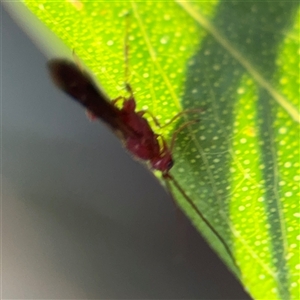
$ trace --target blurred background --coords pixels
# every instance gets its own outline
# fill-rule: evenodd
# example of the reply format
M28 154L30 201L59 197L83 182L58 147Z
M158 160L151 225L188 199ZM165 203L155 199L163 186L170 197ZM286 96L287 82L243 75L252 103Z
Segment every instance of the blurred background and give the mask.
M250 299L233 276L181 213L174 206L171 198L144 166L134 160L125 152L117 138L102 124L89 122L81 108L53 86L47 74L45 57L11 18L1 4L1 47L2 153L2 172L3 176L2 207L2 297L8 299L152 299Z

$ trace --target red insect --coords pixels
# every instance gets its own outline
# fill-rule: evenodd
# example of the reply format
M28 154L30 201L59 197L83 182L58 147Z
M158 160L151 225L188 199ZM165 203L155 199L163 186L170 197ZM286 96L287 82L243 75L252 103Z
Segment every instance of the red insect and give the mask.
M136 104L130 84L126 84L126 88L130 94L129 98L120 97L110 102L107 96L100 90L96 86L88 74L79 69L77 65L72 62L62 59L55 59L48 62L48 67L53 80L57 86L70 95L87 109L92 119L99 119L103 121L114 130L123 141L125 146L135 157L149 162L153 169L161 171L165 178L169 177L169 171L173 165L173 161L171 152L164 139L160 136L154 133L148 122L144 117L145 111L136 111ZM122 108L118 108L115 104L119 99L123 99L123 104Z
M133 154L133 156L142 160L148 161L152 169L161 171L163 177L166 181L169 191L171 191L168 181L172 181L175 186L203 221L218 238L221 242L236 266L235 260L228 245L218 232L214 228L170 173L170 170L174 164L172 156L172 147L169 148L165 140L159 135L154 133L148 122L144 117L145 111L136 111L136 102L130 85L126 83L126 88L130 95L128 98L120 97L114 100L110 101L107 95L102 90L98 89L91 77L74 63L64 59L53 59L48 62L48 66L52 79L57 86L86 108L92 119L98 119L106 123L123 141L126 149ZM116 107L116 102L123 99L123 104L121 108ZM171 144L173 146L174 137Z

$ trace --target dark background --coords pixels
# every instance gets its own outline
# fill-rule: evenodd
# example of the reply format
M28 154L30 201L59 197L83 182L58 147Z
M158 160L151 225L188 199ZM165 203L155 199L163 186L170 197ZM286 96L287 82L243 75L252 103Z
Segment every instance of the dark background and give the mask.
M3 188L2 193L2 275L3 299L61 299L65 298L112 299L189 299L249 299L240 285L185 218L174 206L171 199L150 173L126 153L112 133L100 124L90 123L86 118L82 109L71 101L51 84L45 67L46 58L14 22L0 4L1 14L1 49L2 151Z

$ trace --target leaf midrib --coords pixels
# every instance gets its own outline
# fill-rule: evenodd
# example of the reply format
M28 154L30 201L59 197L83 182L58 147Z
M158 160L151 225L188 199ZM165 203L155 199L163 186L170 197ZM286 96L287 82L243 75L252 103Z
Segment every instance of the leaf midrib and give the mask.
M273 87L269 81L265 79L247 59L222 35L212 23L207 20L202 14L191 6L188 2L184 2L177 0L175 0L189 15L212 35L218 43L219 43L227 50L230 55L244 67L258 84L262 87L267 90L272 97L290 116L294 121L300 123L300 112L282 95Z

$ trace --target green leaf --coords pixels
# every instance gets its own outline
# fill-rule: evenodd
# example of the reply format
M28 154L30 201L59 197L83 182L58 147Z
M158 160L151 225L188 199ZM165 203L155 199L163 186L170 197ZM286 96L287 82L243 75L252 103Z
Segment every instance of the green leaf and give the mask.
M299 299L299 214L299 53L299 11L298 2L277 1L245 2L227 1L189 2L136 2L124 1L120 2L40 1L27 0L25 5L63 41L90 70L111 98L126 94L124 90L124 38L128 35L129 57L129 81L134 90L139 110L149 110L163 125L181 111L188 109L198 109L198 114L185 114L182 119L162 128L157 128L150 117L149 121L157 132L169 140L180 125L189 120L201 119L178 133L174 150L175 164L171 171L172 175L229 246L235 258L237 268L218 237L211 231L175 186L170 182L177 201L201 233L237 276L252 296L257 299ZM127 26L125 15L130 12Z

